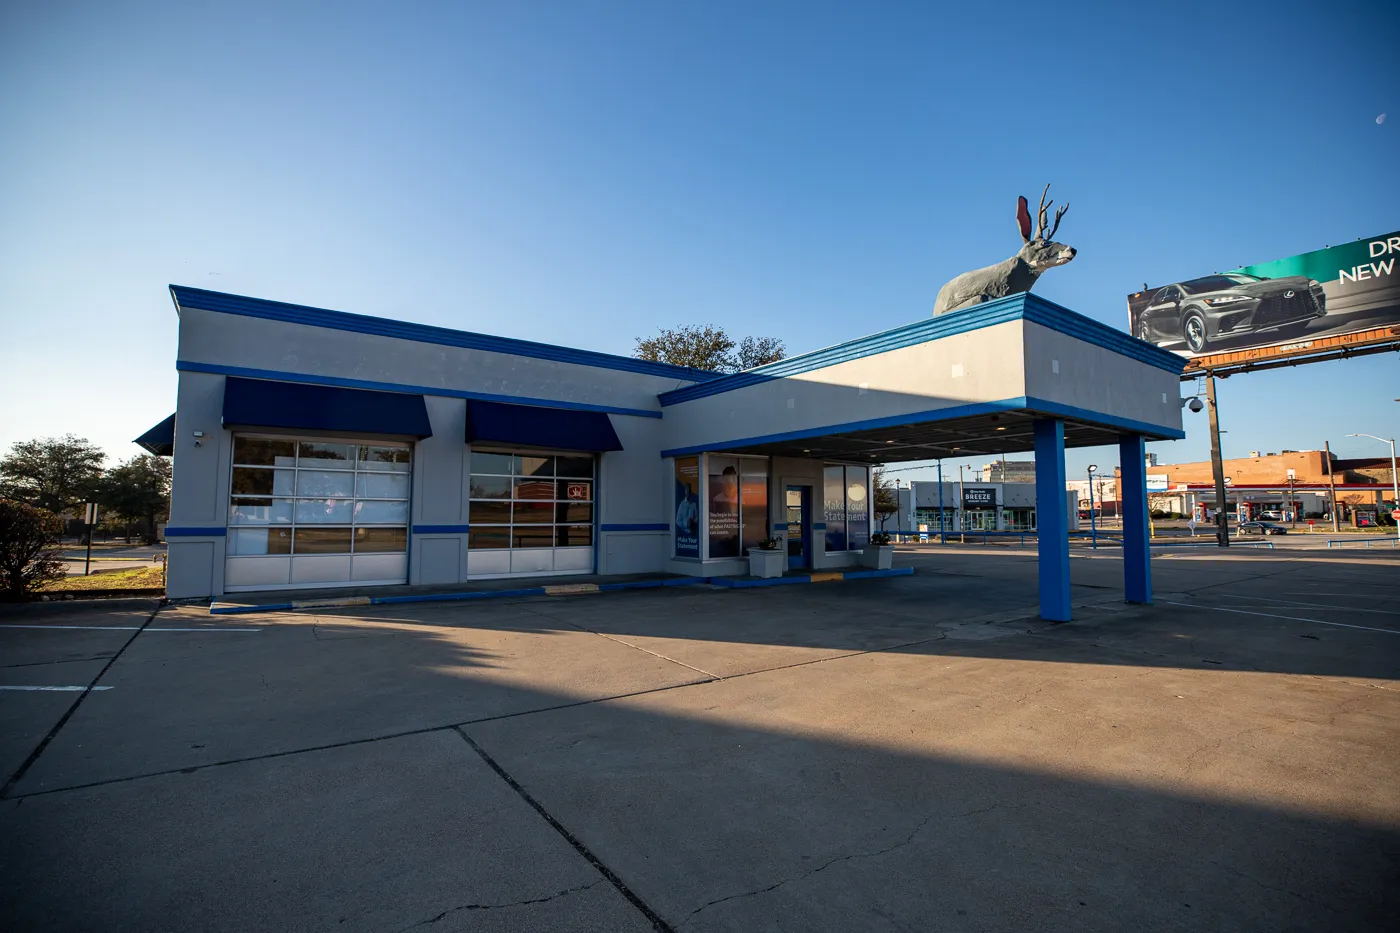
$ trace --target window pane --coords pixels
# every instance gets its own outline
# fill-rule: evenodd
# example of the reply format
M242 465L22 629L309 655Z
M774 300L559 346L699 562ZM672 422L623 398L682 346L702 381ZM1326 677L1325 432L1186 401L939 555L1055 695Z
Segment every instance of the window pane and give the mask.
M560 456L556 458L557 464L557 476L571 478L593 478L594 458L586 456L582 457L574 456Z
M556 521L560 523L591 523L593 519L593 508L591 503L575 502L561 502L556 504Z
M292 520L292 501L288 499L254 498L233 499L230 508L230 523L236 525L271 524L290 524Z
M741 521L742 525L741 544L745 554L748 548L756 547L759 541L768 537L768 479L766 462L761 461L741 460Z
M506 526L480 526L472 524L469 529L469 549L505 549L510 547L510 528Z
M554 463L555 458L551 456L533 456L515 455L514 462L516 475L525 476L553 476L555 467Z
M708 520L709 542L708 557L713 558L740 556L739 515L739 483L737 458L710 455L707 459L709 477L708 496Z
M469 460L469 466L472 473L507 475L511 474L513 459L510 455L480 452L471 452Z
M591 481L575 480L561 480L557 484L557 496L560 500L573 501L592 501L593 495L593 485Z
M355 477L353 473L300 469L297 474L296 484L298 496L307 496L347 498L353 495Z
M243 437L237 436L234 440L234 463L242 465L257 465L290 467L295 465L295 441Z
M352 517L352 499L327 498L329 499L300 499L295 502L295 523L300 524L304 523L313 524L333 523L338 524L350 524Z
M553 526L538 526L536 527L517 527L513 529L512 536L513 547L520 548L553 547Z
M518 524L549 524L553 522L554 502L514 502L513 507L513 523Z
M517 479L514 483L514 498L518 499L539 500L553 500L555 496L555 484L553 480L545 479Z
M375 498L388 498L407 499L409 494L409 474L386 474L362 473L355 476L355 494L360 497Z
M279 495L288 496L293 494L294 471L289 469L263 469L238 467L233 470L232 483L232 493L236 495Z
M402 527L396 528L362 528L355 528L354 537L354 553L389 552L404 552L407 546L407 529Z
M317 467L333 469L353 469L357 449L355 445L324 443L301 441L298 445L298 465L302 467Z
M699 551L701 507L699 495L698 457L681 457L674 460L674 552L676 557L697 558L701 556Z
M587 525L562 525L556 527L556 546L561 547L588 546L592 545L592 527Z
M245 555L287 554L291 553L292 532L289 528L243 528L231 530L229 534L229 555Z
M294 533L294 554L349 553L351 549L351 528L305 528L297 527Z
M870 503L868 499L868 467L848 466L845 468L846 496L847 548L853 550L864 548L869 542L869 517Z
M362 446L358 448L359 453L358 470L366 471L406 473L409 469L410 452L407 448L395 447Z
M509 499L511 495L512 482L509 477L471 475L470 484L470 497L474 499Z
M847 550L844 467L840 466L826 466L824 470L823 495L825 531L825 551L842 551Z
M354 514L356 524L406 524L408 516L408 501L359 501L355 503Z
M477 501L473 500L470 504L469 521L474 526L477 522L492 523L509 523L511 512L511 503L507 501Z

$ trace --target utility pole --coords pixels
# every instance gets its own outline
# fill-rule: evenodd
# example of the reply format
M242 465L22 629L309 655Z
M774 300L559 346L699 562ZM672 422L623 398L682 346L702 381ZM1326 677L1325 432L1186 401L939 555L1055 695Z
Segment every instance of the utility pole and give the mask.
M1296 528L1296 519L1297 509L1294 496L1295 469L1288 469L1289 491L1289 502L1290 528Z
M1400 512L1400 471L1397 471L1397 464L1396 443L1394 438L1389 439L1365 433L1347 435L1356 437L1365 436L1390 445L1391 453L1392 481L1393 492L1395 499L1393 508L1396 512ZM1396 521L1397 537L1400 540L1400 521ZM1377 498L1383 509L1383 496L1378 494Z
M1214 374L1208 373L1206 379L1210 434L1211 438L1211 457L1217 504L1216 518L1218 546L1223 548L1229 546L1229 535L1226 499L1226 488L1221 450Z
M941 459L937 460L938 477L939 499L939 544L946 544L944 509L943 479Z
M1332 466L1332 460L1330 452L1330 441L1325 441L1325 465L1327 470L1330 492L1332 523L1334 533L1339 533L1339 519L1335 488L1335 476Z
M965 506L965 499L963 473L964 465L959 464L959 473L958 522L958 528L960 532L960 543L965 544L965 529L966 518L964 504Z

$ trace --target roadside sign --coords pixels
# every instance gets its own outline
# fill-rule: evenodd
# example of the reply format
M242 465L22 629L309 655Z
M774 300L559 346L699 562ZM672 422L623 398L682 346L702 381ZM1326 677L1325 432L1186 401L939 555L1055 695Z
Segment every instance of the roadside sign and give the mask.
M98 504L90 502L85 504L85 515L84 524L91 526L97 524L98 514Z
M1396 509L1391 512L1391 518L1400 523L1400 509Z

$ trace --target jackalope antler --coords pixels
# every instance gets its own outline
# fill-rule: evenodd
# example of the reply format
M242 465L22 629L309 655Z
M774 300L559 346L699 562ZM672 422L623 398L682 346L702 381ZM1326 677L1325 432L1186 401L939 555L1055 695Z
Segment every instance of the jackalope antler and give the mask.
M1051 185L1047 184L1042 194L1038 211L1038 227L1036 238L1047 240L1052 240L1063 216L1067 212L1069 205L1067 203L1056 210L1053 227L1046 234L1047 220L1047 211L1054 204L1053 199L1047 202L1046 196ZM1031 237L1026 237L1026 241L1030 242Z

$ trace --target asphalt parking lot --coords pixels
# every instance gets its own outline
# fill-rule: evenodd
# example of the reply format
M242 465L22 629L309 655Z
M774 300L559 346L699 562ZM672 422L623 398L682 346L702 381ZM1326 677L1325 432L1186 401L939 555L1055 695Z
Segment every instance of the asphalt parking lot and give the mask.
M1156 606L1121 603L1121 565L1113 551L1074 556L1075 622L1054 626L1035 620L1035 554L1010 549L901 548L914 577L735 591L690 587L591 595L225 617L197 608L118 603L97 611L50 604L0 615L0 926L14 930L885 930L1359 930L1400 928L1400 551L1190 550L1155 558Z

